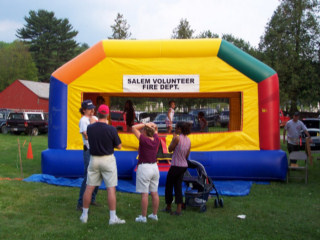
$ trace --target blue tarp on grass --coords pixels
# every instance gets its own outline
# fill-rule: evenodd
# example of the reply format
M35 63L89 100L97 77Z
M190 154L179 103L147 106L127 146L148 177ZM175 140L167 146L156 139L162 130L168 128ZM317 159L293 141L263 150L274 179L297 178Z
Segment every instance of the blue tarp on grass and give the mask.
M249 194L251 187L254 182L253 181L249 181L233 180L227 181L216 180L214 183L217 190L220 195L229 196L245 196ZM23 180L27 182L40 182L60 186L76 187L80 187L83 180L83 178L75 178L77 179L57 177L57 178L53 176L45 174L35 174ZM117 191L125 192L130 193L135 193L135 185L132 180L120 179L118 181ZM160 186L158 191L160 196L164 196L165 190L165 186ZM99 189L106 189L103 181ZM213 194L216 192L214 191L211 193ZM262 182L265 184L268 182Z

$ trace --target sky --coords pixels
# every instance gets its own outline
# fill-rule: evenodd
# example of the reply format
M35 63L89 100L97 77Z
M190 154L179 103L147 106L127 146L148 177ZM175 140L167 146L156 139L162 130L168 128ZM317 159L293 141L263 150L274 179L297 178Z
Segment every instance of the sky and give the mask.
M165 39L170 39L174 29L178 26L181 19L187 19L191 27L195 31L194 35L197 35L204 31L209 30L220 35L225 34L231 34L248 42L253 46L257 47L261 37L264 33L266 26L280 2L279 0L0 0L0 41L11 42L17 39L16 34L16 30L22 27L26 24L24 18L29 16L29 11L42 9L54 12L56 17L62 19L67 18L74 29L79 32L75 39L78 43L86 43L91 46L104 39L106 39L112 35L111 27L118 13L122 14L130 26L131 37L138 40Z

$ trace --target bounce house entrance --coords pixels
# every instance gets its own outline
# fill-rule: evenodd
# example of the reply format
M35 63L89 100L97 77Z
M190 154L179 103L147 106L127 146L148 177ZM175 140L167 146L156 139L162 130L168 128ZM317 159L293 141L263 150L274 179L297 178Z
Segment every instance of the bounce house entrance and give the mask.
M147 123L148 122L155 122L158 126L160 135L168 133L166 128L165 121L169 107L169 102L174 100L175 106L174 123L181 121L186 121L191 123L192 127L192 133L208 133L217 132L242 131L242 92L214 93L202 93L201 96L194 94L187 93L171 94L158 94L154 93L150 94L140 93L84 93L82 95L82 100L91 99L97 107L102 103L107 104L110 108L110 117L109 122L120 132L127 132L125 109L126 102L130 101L133 104L135 112L135 124L139 122ZM199 117L202 115L206 122L206 128L200 127Z

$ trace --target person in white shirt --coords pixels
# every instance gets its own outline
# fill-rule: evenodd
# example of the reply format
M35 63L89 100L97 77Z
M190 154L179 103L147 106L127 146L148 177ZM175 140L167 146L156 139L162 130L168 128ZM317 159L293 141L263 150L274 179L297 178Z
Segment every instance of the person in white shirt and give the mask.
M80 132L82 136L83 142L83 148L84 170L84 176L83 181L80 188L79 196L76 210L82 211L83 201L83 195L85 191L86 187L87 175L87 171L90 159L90 153L89 149L90 149L88 141L87 130L88 125L97 121L98 119L94 115L94 111L95 107L92 102L91 100L84 100L81 105L80 112L82 116L79 123ZM91 204L91 205L98 206L98 205L95 201L96 195L98 191L98 187L96 187L92 195Z
M299 120L299 116L300 116L299 112L295 112L293 116L293 119L289 120L286 124L283 131L283 144L285 144L286 140L286 132L287 134L287 146L289 154L293 151L300 151L300 138L302 130L305 134L306 134L309 139L310 142L311 140L310 135L308 132L306 127L303 122ZM294 166L295 166L297 161L295 160L291 160L290 164Z
M169 108L165 122L166 122L167 129L168 133L171 133L172 132L173 124L174 111L175 107L175 102L171 100L170 102L169 100Z

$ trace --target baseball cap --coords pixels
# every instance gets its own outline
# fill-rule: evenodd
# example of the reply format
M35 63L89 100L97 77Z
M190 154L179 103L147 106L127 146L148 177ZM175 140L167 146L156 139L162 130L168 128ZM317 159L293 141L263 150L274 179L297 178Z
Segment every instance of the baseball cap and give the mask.
M109 107L107 105L103 104L99 106L98 111L100 114L105 114L103 115L108 114L109 114Z
M95 107L92 102L91 100L84 100L81 105L82 108L85 109L94 109Z
M299 112L295 112L294 115L295 116L299 116L301 114Z

